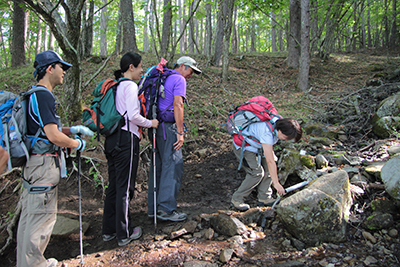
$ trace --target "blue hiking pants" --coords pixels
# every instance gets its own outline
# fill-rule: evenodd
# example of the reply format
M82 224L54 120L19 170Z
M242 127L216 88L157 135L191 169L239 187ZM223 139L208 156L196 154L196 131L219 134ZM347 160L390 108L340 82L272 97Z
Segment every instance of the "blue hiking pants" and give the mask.
M174 129L174 123L167 123L163 122L156 130L156 185L157 211L162 210L169 214L177 208L177 198L179 190L181 186L183 173L183 164L182 149L176 151L173 144L177 141L176 132ZM153 156L152 156L150 168L148 186L149 184L148 195L148 215L154 214L154 185ZM149 136L153 139L152 135Z

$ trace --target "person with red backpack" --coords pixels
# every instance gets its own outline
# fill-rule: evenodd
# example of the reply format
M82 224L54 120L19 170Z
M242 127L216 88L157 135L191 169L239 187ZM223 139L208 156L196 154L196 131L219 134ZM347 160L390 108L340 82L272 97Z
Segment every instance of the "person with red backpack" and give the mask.
M233 136L233 151L236 157L244 168L246 175L240 186L234 193L231 200L232 205L237 209L243 211L247 210L251 207L243 201L251 193L253 189L257 188L257 195L258 201L257 206L268 206L273 204L271 183L280 195L285 195L285 190L279 182L273 146L279 140L281 140L298 142L302 136L302 130L300 125L296 120L288 118L283 118L277 114L275 109L268 99L260 96L254 98L235 109L234 114L239 114L234 118L232 114L229 118L227 124L231 127L238 129ZM249 111L253 114L258 112L260 119L253 118L250 122L245 123L243 128L234 124L239 124L240 114L247 114L241 118L249 119ZM266 103L267 109L263 111L258 110L253 110L254 106L258 106L259 101L263 107L262 101ZM265 119L267 112L270 116ZM244 110L243 106L247 107L247 111ZM228 132L232 133L228 127Z

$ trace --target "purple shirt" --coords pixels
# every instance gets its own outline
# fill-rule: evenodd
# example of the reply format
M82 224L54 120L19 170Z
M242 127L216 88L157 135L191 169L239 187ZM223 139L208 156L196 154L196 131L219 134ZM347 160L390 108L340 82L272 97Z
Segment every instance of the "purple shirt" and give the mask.
M173 110L173 106L172 104L174 101L174 97L177 96L182 96L185 100L186 98L186 80L179 72L175 71L173 71L177 74L173 74L169 76L166 80L164 84L164 92L165 98L164 97L163 99L162 94L159 99L159 108L162 112L168 108L168 110Z

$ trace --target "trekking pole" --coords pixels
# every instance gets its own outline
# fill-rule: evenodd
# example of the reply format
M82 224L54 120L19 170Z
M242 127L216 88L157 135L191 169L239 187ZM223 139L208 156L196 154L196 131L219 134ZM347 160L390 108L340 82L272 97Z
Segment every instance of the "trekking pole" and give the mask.
M80 244L80 264L82 267L84 263L83 260L83 249L82 230L82 220L81 201L81 153L78 149L77 153L78 169L78 192L79 210L79 226ZM81 136L79 133L78 136Z
M156 170L156 129L154 128L152 129L153 137L153 190L154 212L154 219L155 233L157 233L157 200L156 191L157 187L156 182ZM169 61L167 61L163 58L161 58L161 62L157 65L156 69L159 70L159 76L156 85L156 90L154 98L152 105L152 119L156 119L157 117L157 106L159 90L160 84L161 76L163 72L163 66Z
M296 184L285 189L285 193L288 193L295 190L300 188L308 184L310 182L308 181L303 181L303 182ZM274 208L280 201L281 197L278 193L278 196L274 203L273 204L271 208L271 209L275 209Z

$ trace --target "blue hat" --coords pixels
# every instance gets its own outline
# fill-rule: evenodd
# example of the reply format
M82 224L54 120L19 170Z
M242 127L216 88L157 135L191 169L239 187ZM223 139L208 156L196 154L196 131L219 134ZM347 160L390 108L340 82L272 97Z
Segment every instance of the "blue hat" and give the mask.
M56 52L49 50L40 53L36 55L34 65L35 70L34 75L36 78L36 74L41 71L43 67L46 67L54 63L60 63L64 66L62 67L64 71L68 70L72 65L72 64L66 62L62 60L62 59Z

